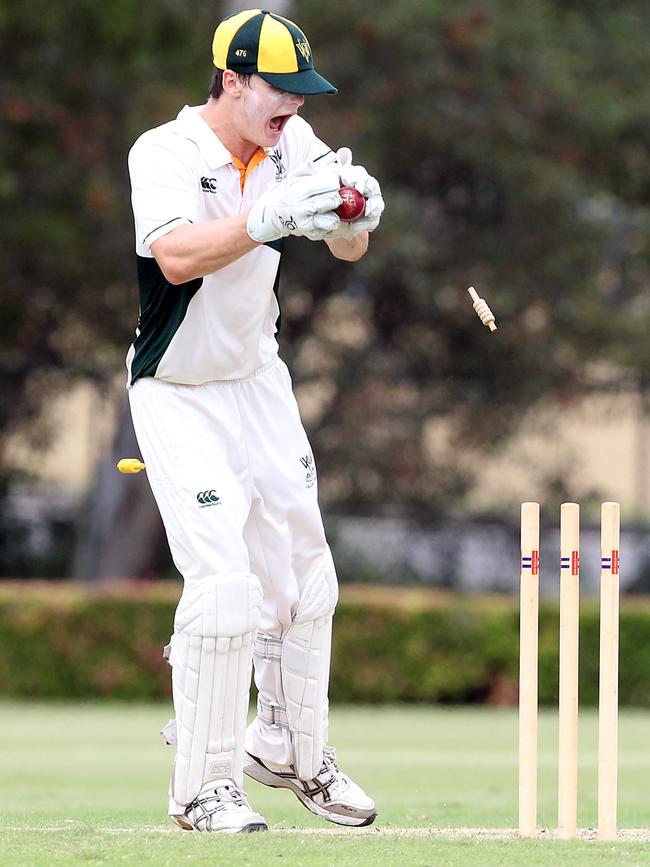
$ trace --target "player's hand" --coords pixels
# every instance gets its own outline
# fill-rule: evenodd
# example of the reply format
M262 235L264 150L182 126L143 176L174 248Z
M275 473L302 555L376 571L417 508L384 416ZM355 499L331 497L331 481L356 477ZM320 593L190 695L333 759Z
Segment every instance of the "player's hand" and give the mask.
M252 239L261 243L277 240L288 235L304 236L312 240L319 240L336 227L339 221L333 211L342 202L338 192L340 186L338 174L332 169L314 174L300 167L282 181L269 188L256 202L249 213L247 221L247 232Z
M354 233L349 232L349 224L341 222L337 215L332 210L325 213L315 214L313 220L314 225L304 233L304 237L315 241L339 237L353 237ZM323 174L329 171L336 171L338 176L337 158L335 153L331 152L323 160L318 162L306 161L302 163L286 175L285 181L292 183L301 178L310 177L316 174ZM340 195L335 206L341 204Z

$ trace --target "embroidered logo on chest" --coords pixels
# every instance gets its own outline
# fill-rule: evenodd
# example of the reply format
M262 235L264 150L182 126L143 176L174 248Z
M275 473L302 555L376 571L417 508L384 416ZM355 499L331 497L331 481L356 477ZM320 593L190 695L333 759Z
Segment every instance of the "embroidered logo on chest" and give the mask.
M283 156L281 150L278 148L273 148L268 153L269 158L271 159L275 167L276 172L275 177L276 182L280 181L285 177L287 173L283 163Z
M309 453L299 459L306 473L305 482L306 488L312 488L316 481L316 471L315 464L312 452Z
M207 193L217 193L217 182L215 178L207 177L201 177L201 186L203 191Z

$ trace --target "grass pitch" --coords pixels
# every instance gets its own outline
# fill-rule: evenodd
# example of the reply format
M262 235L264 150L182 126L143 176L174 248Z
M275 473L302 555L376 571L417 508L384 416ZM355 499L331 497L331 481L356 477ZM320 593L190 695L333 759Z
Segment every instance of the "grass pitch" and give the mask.
M650 828L650 753L647 748L650 712L622 712L620 720L619 842L604 845L590 839L596 819L596 718L593 712L582 714L579 823L584 830L579 841L552 840L552 831L543 831L537 841L518 840L514 832L517 804L517 719L513 710L404 708L333 708L330 740L337 748L341 766L375 796L381 814L370 829L348 830L323 822L306 811L290 792L269 790L249 780L246 787L252 803L271 823L272 833L229 837L181 832L166 819L166 789L172 753L157 736L170 711L166 706L111 704L54 704L0 703L0 814L0 864L4 867L47 867L60 864L233 865L355 865L552 865L649 864L650 832L635 830ZM552 829L556 823L557 715L543 712L540 723L539 827Z

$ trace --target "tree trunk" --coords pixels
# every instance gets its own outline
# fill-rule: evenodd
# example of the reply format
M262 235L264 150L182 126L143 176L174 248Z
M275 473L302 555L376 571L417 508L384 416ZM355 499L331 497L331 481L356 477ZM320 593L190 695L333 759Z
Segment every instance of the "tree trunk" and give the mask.
M134 579L157 578L169 573L171 560L162 523L144 471L137 475L123 475L116 470L116 462L122 457L136 457L140 455L131 419L127 398L124 394L119 414L112 450L99 464L95 481L87 498L84 510L79 522L79 533L75 556L74 573L77 580L89 581L105 579Z

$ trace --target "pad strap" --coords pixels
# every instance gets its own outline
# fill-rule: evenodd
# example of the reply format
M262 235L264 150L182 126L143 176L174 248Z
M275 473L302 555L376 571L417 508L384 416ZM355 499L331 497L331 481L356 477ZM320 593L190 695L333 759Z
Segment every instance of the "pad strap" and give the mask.
M257 706L257 715L269 725L278 728L288 729L289 727L287 715L285 707L275 703L265 703L262 699L258 697Z
M263 633L258 633L255 639L254 648L254 653L256 657L267 660L280 660L282 653L282 639Z

